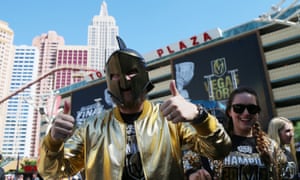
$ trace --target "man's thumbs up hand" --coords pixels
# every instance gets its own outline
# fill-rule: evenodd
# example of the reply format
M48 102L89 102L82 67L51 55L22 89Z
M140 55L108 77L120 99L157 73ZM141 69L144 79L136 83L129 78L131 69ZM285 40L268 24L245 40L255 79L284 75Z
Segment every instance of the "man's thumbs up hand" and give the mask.
M70 110L70 103L65 101L61 111L57 114L51 128L51 136L53 139L59 141L57 140L63 141L72 135L74 131L73 132L75 125L75 120L70 114L69 116Z
M160 109L162 113L167 119L167 120L171 121L175 123L180 122L189 122L195 119L199 113L196 105L184 99L179 93L176 87L176 85L175 80L171 80L170 85L170 90L172 97L171 97L167 100L161 104Z
M176 96L180 96L180 95L176 87L176 83L175 80L171 80L170 84L169 88L170 86L170 90L173 97Z

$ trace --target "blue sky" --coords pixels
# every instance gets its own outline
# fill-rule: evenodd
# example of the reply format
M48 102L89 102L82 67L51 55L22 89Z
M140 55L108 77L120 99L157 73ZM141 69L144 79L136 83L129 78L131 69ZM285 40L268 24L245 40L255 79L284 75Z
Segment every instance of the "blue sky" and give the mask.
M114 17L119 28L119 33L128 46L144 54L164 46L203 32L220 27L223 31L250 21L271 10L271 6L279 3L279 0L196 0L151 0L147 1L137 0L130 0L126 1L122 0L106 0L109 15ZM103 0L5 0L0 3L0 20L8 21L9 27L15 32L14 45L31 45L33 38L51 30L56 31L59 35L64 37L66 45L87 45L87 32L88 26L91 22L94 15L98 15L100 11L100 7ZM284 7L290 4L293 0L288 0L282 5Z

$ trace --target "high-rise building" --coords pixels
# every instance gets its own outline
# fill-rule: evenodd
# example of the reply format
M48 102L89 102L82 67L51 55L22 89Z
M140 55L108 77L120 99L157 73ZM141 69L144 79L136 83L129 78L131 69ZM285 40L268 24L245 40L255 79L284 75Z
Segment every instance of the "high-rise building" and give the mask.
M37 157L40 138L45 134L47 124L44 120L50 121L49 116L53 114L49 111L55 100L53 94L56 90L82 80L90 71L103 71L105 62L112 52L119 48L116 38L118 34L118 29L114 18L108 15L107 6L104 1L101 6L100 14L94 17L92 22L88 29L88 46L65 46L64 38L60 36L54 31L49 31L34 38L30 47L24 46L16 47L16 58L13 62L14 55L13 38L13 31L9 28L7 23L0 21L0 84L0 98L2 99L15 92L20 90L19 88L30 80L34 82L32 86L28 87L5 100L0 106L0 123L4 125L6 121L8 126L0 126L0 144L4 151L10 156L16 156L18 153L20 156ZM29 66L35 58L34 70L35 74L31 74L31 79L23 74L18 73L25 72L24 68ZM12 62L21 67L14 67L13 71L10 69L13 67ZM12 141L6 145L2 146L4 138L6 143ZM31 53L33 60L27 53L32 49ZM14 82L10 83L10 77L14 78ZM22 61L25 65L19 65ZM5 105L8 102L9 106Z
M38 48L39 52L40 52L38 60L38 73L39 81L36 85L36 97L41 97L36 99L35 105L40 106L46 104L52 104L54 100L50 98L52 95L55 88L54 82L55 80L55 73L51 73L56 66L56 59L58 48L59 46L64 45L64 37L60 36L54 31L48 31L48 33L43 34L34 38L32 42L33 46ZM44 115L35 109L34 116L34 121L38 124L38 128L35 135L36 136L35 149L35 157L38 153L38 149L40 137L40 126L42 122L42 115Z
M3 142L1 146L2 153L6 156L11 157L16 157L20 154L20 157L30 157L34 156L35 147L35 143L36 139L35 134L38 128L38 126L34 120L34 113L35 105L29 103L35 95L35 86L27 87L23 91L12 97L7 101L7 113L5 117L5 123L1 125L4 129ZM15 56L14 56L12 73L9 78L11 79L10 87L9 88L10 92L13 92L17 90L21 87L29 83L34 80L37 76L37 68L38 52L37 48L30 46L16 46L15 49Z
M1 99L8 95L9 91L10 79L9 77L11 73L12 64L13 60L14 52L13 42L14 34L13 29L9 28L8 23L0 20L0 99ZM4 102L0 104L0 147L2 147L3 141L4 131L4 127L3 125L5 121L6 109L6 103L8 102Z
M118 49L118 44L116 38L119 32L118 26L116 24L114 17L108 15L107 5L105 1L103 1L99 15L93 17L92 23L88 28L88 47L89 45L88 67L99 70L99 71L103 72L105 63L108 58L111 54L111 53L117 49Z
M55 84L54 88L57 89L67 86L75 82L78 82L82 80L85 74L84 69L88 68L87 67L88 50L87 46L59 46L57 53L57 57L56 66L57 68L61 67L66 69L59 71L58 70L55 74Z
M55 90L62 88L76 82L82 81L87 74L88 69L87 66L87 62L88 50L87 46L70 46L62 45L57 47L56 59L55 66L51 71L54 77L53 85L53 94L48 94L53 97L47 99L44 103L42 117L40 126L40 130L39 134L41 139L45 135L47 131L49 126L49 122L54 115L57 109L57 105L59 106L58 98L55 97Z

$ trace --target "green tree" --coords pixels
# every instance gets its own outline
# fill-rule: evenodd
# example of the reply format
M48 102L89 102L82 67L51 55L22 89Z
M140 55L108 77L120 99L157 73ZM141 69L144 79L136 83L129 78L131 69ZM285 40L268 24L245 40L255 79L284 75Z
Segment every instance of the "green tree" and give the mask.
M294 128L294 134L295 142L300 142L300 122L297 122L295 127Z

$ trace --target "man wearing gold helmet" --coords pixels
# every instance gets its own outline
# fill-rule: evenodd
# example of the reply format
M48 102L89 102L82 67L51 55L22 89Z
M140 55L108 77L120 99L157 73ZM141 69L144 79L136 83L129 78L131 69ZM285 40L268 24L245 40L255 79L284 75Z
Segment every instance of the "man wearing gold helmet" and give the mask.
M45 178L57 179L71 176L84 169L86 179L104 180L139 179L184 179L181 148L183 144L190 144L192 149L204 156L214 159L222 159L230 152L231 140L217 119L202 108L185 100L178 92L174 80L170 81L170 90L172 97L162 103L155 103L147 100L147 93L154 87L149 77L143 57L136 51L123 46L112 54L107 61L105 68L107 87L115 106L90 119L84 125L73 132L74 120L72 116L61 113L57 115L48 135L43 139L38 164L39 173Z

